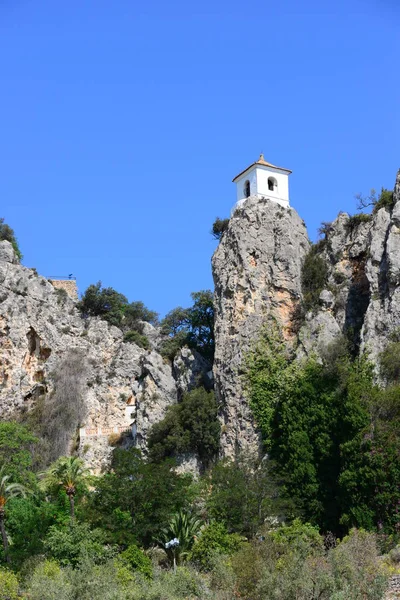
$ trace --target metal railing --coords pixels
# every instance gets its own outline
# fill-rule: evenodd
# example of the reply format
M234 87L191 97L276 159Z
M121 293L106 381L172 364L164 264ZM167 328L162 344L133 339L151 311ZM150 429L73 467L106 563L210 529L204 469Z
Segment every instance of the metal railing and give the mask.
M69 280L76 281L76 277L71 274L67 276L63 275L62 276L58 275L54 275L46 276L47 279L60 280Z

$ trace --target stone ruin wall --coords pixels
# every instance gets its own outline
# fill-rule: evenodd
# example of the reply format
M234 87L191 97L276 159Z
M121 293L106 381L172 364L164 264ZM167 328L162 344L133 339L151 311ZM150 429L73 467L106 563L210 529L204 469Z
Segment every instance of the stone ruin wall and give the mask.
M50 283L52 284L54 288L59 289L64 289L70 298L74 300L78 300L78 290L76 280L71 279L65 280L49 279Z

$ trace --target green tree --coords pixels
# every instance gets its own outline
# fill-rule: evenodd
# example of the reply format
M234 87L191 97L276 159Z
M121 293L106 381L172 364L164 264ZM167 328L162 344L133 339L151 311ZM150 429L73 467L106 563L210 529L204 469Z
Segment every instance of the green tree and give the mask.
M50 491L58 490L60 488L64 490L69 500L70 506L70 512L71 520L75 520L75 498L78 486L83 485L88 476L88 470L84 467L84 463L82 459L75 457L61 457L55 461L43 475L42 483L42 487Z
M220 240L223 234L227 229L229 224L229 220L228 218L224 219L219 219L221 218L217 217L214 222L213 224L211 233L214 238L215 239Z
M184 395L181 403L170 406L164 419L154 425L151 429L148 441L150 458L154 461L160 461L167 457L171 457L190 452L196 453L204 463L208 463L216 454L219 448L220 430L220 424L217 417L218 409L213 391L208 393L204 388L197 388Z
M191 476L176 473L174 469L175 463L171 459L158 463L146 463L139 452L135 447L128 450L118 448L114 450L111 471L96 479L95 488L88 496L87 501L82 509L94 527L99 527L106 531L109 541L125 546L137 542L146 547L155 539L177 511L188 508L193 497Z
M8 550L8 539L5 527L6 511L6 506L9 499L21 495L25 495L27 492L27 488L21 484L10 482L10 476L5 474L4 465L0 469L0 528L5 557L7 562L11 562Z
M190 561L195 563L205 570L211 570L215 561L216 555L220 554L229 556L238 551L245 542L245 538L235 533L229 534L224 523L213 521L201 530L200 535L196 538L189 557Z
M135 331L142 335L143 331L143 326L141 322L145 321L153 324L157 323L158 317L157 313L148 309L141 301L136 301L129 303L127 297L110 287L104 289L100 281L95 284L91 284L86 290L78 304L80 310L83 317L98 316L107 321L112 325L116 326L122 329L125 333Z
M24 426L14 421L2 421L0 424L0 464L4 466L4 472L10 476L11 480L32 487L35 485L36 479L32 471L33 461L36 460L36 451L39 440Z
M213 295L210 289L191 293L193 304L190 308L178 307L169 312L161 322L162 332L166 338L161 349L162 354L172 359L179 348L185 345L196 350L205 358L211 361L213 360L215 347L214 336L214 316Z
M251 537L255 535L259 529L270 516L274 520L278 517L293 513L293 506L282 494L282 482L276 476L274 472L274 466L270 460L254 460L244 457L238 456L234 462L226 459L217 463L211 471L205 475L203 479L205 503L209 516L217 522L225 525L230 533L235 532Z

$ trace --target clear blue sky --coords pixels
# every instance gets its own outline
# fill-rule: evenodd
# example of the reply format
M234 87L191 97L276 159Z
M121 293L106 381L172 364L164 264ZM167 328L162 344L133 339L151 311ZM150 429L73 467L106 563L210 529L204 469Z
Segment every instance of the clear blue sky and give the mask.
M354 194L383 186L392 188L400 160L400 5L397 0L290 0L251 2L204 0L200 3L182 1L82 0L0 0L1 121L0 178L1 213L16 231L26 264L46 275L75 273L81 291L98 279L163 314L177 305L189 305L191 291L212 287L210 260L215 244L208 232L216 216L227 217L236 198L232 178L263 151L267 160L291 169L290 189L291 203L306 221L312 239L320 222L334 219L339 210L355 211Z

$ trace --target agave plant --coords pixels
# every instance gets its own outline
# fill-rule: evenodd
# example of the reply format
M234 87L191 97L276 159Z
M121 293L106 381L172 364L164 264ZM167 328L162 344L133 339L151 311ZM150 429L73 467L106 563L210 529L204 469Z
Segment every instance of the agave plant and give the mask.
M8 552L8 539L5 528L5 523L6 515L5 510L7 501L12 497L21 496L25 496L28 491L26 487L21 484L9 482L10 476L5 474L5 466L3 465L0 469L0 527L4 551L7 562L11 562Z
M165 551L171 564L180 563L186 558L195 540L195 538L201 529L202 523L196 516L184 511L180 511L173 516L169 525L161 531L159 544ZM176 543L169 545L168 543L173 540ZM177 544L175 540L179 541Z
M78 485L84 482L87 477L89 472L85 469L83 461L76 457L61 457L51 465L47 472L43 473L42 487L47 490L62 488L64 489L69 499L71 520L75 519L75 497Z

